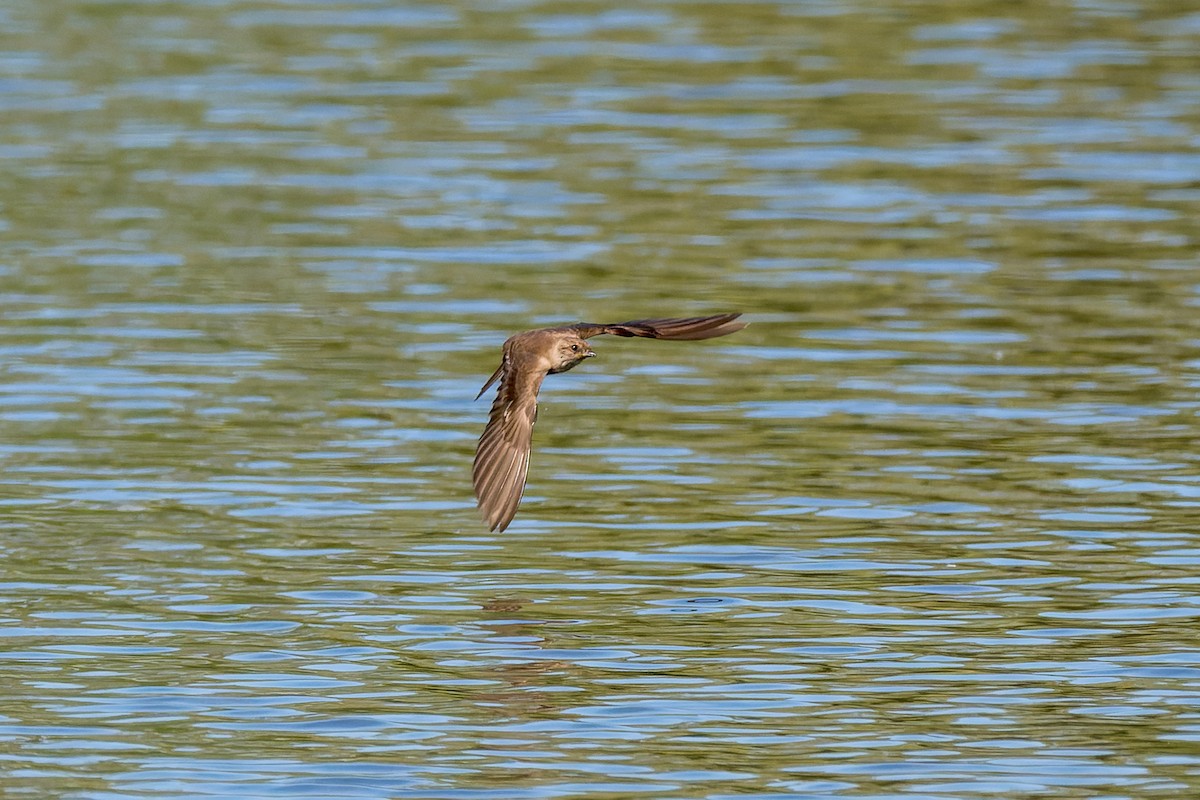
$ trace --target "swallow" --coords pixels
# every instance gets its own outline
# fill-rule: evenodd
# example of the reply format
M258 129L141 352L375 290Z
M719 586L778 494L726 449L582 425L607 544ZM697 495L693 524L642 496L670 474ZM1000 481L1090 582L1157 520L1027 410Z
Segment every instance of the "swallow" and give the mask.
M476 449L472 473L474 491L480 511L491 531L504 531L515 516L525 488L531 450L533 428L537 418L537 398L545 375L566 372L596 354L585 340L600 335L677 340L701 340L728 335L744 328L746 323L737 321L739 312L704 317L649 319L610 324L583 323L528 331L514 335L504 342L501 363L476 396L476 401L498 380L499 385L489 413L489 418Z

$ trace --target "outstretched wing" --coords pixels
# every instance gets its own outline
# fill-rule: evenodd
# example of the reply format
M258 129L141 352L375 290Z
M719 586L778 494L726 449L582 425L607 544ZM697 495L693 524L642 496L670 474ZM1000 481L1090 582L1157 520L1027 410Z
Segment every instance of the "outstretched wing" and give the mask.
M492 379L500 381L496 397L491 407L487 424L477 446L472 473L474 489L479 507L491 531L503 531L514 517L524 491L530 456L532 435L537 412L537 395L545 373L506 368L508 356Z
M737 321L740 312L702 317L649 319L610 324L580 323L566 327L583 338L606 334L628 337L638 337L675 340L700 340L724 336L745 328L746 323Z

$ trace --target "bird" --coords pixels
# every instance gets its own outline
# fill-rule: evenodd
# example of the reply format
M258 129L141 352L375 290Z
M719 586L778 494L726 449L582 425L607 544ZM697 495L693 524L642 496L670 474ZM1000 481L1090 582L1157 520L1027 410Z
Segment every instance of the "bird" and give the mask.
M477 401L494 383L499 383L486 426L477 444L472 471L473 488L479 509L490 531L503 532L514 518L525 488L531 451L533 430L537 417L537 397L545 376L564 372L597 355L585 340L600 335L677 340L700 340L729 335L745 327L740 312L697 317L644 319L618 323L581 323L526 331L512 336L505 341L501 363L476 396Z

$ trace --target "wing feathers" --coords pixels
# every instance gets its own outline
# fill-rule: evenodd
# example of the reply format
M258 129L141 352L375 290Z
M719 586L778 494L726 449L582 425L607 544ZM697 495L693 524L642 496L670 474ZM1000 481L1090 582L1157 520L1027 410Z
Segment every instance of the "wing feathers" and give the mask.
M533 426L536 415L536 395L542 379L541 374L521 375L516 371L506 370L500 377L500 386L490 411L488 423L479 441L473 466L473 484L478 503L490 530L503 531L514 517L523 493L528 468Z
M702 317L648 319L606 324L581 323L569 327L583 338L604 334L621 336L676 340L699 340L728 335L745 327L746 323L737 321L740 312Z

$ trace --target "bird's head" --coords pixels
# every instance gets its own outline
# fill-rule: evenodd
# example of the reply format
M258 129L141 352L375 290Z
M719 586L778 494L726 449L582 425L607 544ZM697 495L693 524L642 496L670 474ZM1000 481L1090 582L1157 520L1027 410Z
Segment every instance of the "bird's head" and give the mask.
M596 355L585 340L573 333L563 333L555 338L554 348L550 357L552 365L550 372L555 373L567 371L586 359Z

